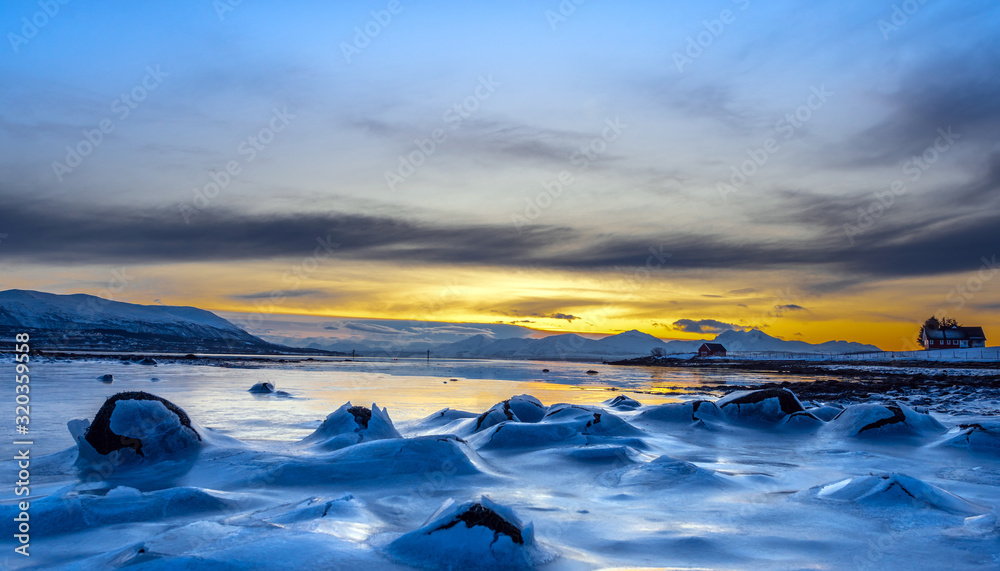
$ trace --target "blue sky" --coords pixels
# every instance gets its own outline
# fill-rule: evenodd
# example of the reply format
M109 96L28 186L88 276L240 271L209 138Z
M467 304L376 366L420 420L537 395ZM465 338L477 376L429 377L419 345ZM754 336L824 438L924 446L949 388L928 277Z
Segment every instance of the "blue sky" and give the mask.
M138 277L117 295L132 301L166 300L240 312L255 293L289 290L288 270L310 255L317 237L339 244L327 264L294 284L311 294L282 296L278 311L351 317L513 322L528 315L538 329L607 332L655 323L643 330L670 337L674 321L710 319L733 324L771 326L784 336L803 332L804 321L785 325L766 313L791 296L813 311L811 322L840 320L839 305L857 322L880 324L882 343L922 314L946 308L968 318L998 324L996 285L986 285L959 307L946 297L997 251L996 189L1000 178L1000 46L995 34L1000 17L996 2L599 2L283 2L245 1L237 5L202 0L165 3L6 2L0 9L6 43L1 50L0 197L8 207L0 217L0 262L9 267L5 285L61 292L102 290L111 269L127 267ZM650 247L672 254L642 286L604 294L619 275L647 265ZM462 277L469 292L430 313L422 308L448 281ZM66 147L84 150L103 119L108 131L75 168ZM142 96L124 117L122 94ZM912 156L934 157L913 169Z

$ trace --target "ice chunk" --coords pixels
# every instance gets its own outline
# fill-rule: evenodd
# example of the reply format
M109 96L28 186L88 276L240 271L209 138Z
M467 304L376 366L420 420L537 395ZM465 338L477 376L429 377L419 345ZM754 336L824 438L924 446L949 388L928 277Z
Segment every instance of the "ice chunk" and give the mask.
M116 394L107 400L95 416L94 421L85 427L81 421L71 421L68 427L78 442L81 462L93 461L101 456L116 455L113 464L126 464L140 461L153 462L171 458L188 451L195 450L200 446L201 436L192 426L190 419L184 411L169 401L145 392L126 392ZM80 432L85 430L81 440Z
M716 405L731 419L755 422L767 422L772 423L782 421L789 415L805 409L791 390L784 388L769 388L750 391L735 391L716 401Z
M612 408L624 410L633 410L642 406L640 402L622 394L619 394L613 398L605 401L602 403Z
M648 486L658 488L664 486L672 486L682 484L686 486L697 485L720 486L728 484L725 480L713 471L701 468L691 463L662 455L651 461L613 470L603 475L600 480L602 484L612 486Z
M301 486L312 484L325 484L333 480L368 482L404 476L416 476L421 478L420 482L440 479L444 481L453 476L483 473L490 470L489 466L467 442L454 435L379 440L359 443L318 457L307 456L285 461L268 470L262 475L254 475L255 480L272 483Z
M269 394L275 392L275 387L273 383L267 382L260 382L253 385L248 391L249 392L255 394Z
M853 436L874 438L892 436L913 437L940 434L946 430L944 426L928 414L919 413L904 405L897 403L893 405L871 404L850 405L846 408L828 424L832 429Z
M363 406L356 406L348 402L328 415L319 428L300 442L303 444L328 450L334 450L362 442L386 439L402 438L401 434L395 428L385 408L380 409L374 402L371 409Z
M541 421L534 423L507 422L496 426L487 431L483 431L470 438L470 442L478 448L533 448L557 445L576 445L608 443L619 437L631 437L643 434L640 430L615 415L597 407L558 404L551 407L549 412Z
M702 421L708 421L713 422L722 421L724 417L715 402L703 400L697 400L680 403L667 403L650 407L643 411L635 418L636 422L687 423Z
M996 422L989 423L981 422L982 423L961 424L958 428L958 433L947 438L941 445L959 448L967 448L973 451L989 453L1000 456L1000 423Z
M982 514L989 510L933 485L901 473L885 473L860 476L825 485L814 490L815 497L822 500L845 501L874 506L889 507L898 506L929 507L958 515Z
M510 508L496 503L484 496L478 500L459 504L450 499L435 513L425 525L396 539L386 549L395 558L410 565L440 569L520 569L533 567L551 560L554 556L539 546L535 539L533 524L524 525Z

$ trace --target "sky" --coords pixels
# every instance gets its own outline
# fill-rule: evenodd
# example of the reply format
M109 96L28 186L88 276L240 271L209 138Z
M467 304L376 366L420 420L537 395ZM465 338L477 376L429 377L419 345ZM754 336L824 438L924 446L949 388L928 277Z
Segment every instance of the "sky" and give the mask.
M931 314L948 315L1000 339L1000 203L1000 5L991 1L714 1L304 2L210 0L157 2L6 1L0 8L0 204L0 287L98 295L123 302L192 305L240 317L252 331L300 337L359 335L343 323L388 327L431 341L474 331L505 337L567 332L606 335L635 328L665 339L711 338L724 330L758 328L777 337L815 342L843 339L912 350L918 324Z

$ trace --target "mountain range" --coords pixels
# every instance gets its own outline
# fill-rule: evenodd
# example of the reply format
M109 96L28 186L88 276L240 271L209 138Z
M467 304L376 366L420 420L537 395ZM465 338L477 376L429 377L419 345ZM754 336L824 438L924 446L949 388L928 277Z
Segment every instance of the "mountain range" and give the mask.
M228 321L208 311L192 307L156 305L142 305L113 301L85 294L61 295L35 291L7 290L0 293L0 338L7 339L19 333L30 333L31 347L44 350L89 350L208 353L283 353L304 351L271 343L252 335Z
M207 353L308 353L341 354L325 346L321 348L295 348L267 341L253 335L214 313L193 307L135 304L113 301L85 294L64 295L22 290L0 291L0 339L9 339L22 331L31 334L33 348L52 350L90 350ZM872 345L843 341L830 341L818 344L778 339L756 329L747 331L727 331L710 340L677 340L665 342L651 335L634 330L598 339L590 339L573 333L552 335L541 338L496 338L480 334L456 342L429 347L433 356L441 358L574 359L619 359L649 355L653 349L661 349L665 355L692 355L706 341L721 343L730 351L790 352L797 353L852 353L881 350ZM380 344L374 340L366 346L352 342L362 356L380 356Z
M747 331L727 331L710 340L677 340L665 342L649 334L633 330L595 340L572 334L554 335L538 339L516 338L494 340L484 335L477 335L461 341L441 346L430 352L438 357L469 358L571 359L616 359L649 355L654 348L662 349L665 354L684 355L696 353L699 347L706 342L721 343L730 351L788 352L795 353L848 353L880 351L877 346L847 341L831 341L815 344L795 340L787 341L768 335L762 331L756 329Z

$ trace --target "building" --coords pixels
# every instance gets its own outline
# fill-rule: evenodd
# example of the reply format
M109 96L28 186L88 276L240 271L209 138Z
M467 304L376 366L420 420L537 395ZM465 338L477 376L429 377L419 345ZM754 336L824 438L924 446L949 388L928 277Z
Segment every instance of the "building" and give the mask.
M725 348L722 344L714 343L705 343L698 349L698 357L724 357L728 354Z
M939 349L978 348L986 347L986 338L982 327L970 327L952 326L939 329L924 329L923 336L924 346L926 350Z

